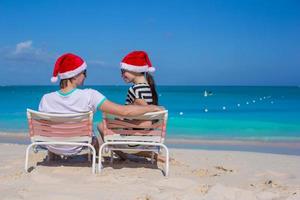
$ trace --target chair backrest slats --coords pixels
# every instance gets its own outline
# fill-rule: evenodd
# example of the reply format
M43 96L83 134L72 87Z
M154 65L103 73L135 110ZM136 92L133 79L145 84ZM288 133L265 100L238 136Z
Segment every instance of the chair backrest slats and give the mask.
M34 129L34 131L35 133L37 132L38 134L35 134L33 136L37 136L38 135L38 136L51 137L69 137L86 136L90 136L86 134L84 134L82 133L87 132L88 132L87 128L86 130L81 130L74 132L76 131L49 131L42 129L43 130L38 129Z
M139 125L131 123L129 122L131 121L124 121L112 119L106 119L107 127L111 129L116 128L137 128L141 129L152 128L150 129L160 128L162 126L162 122L158 122L152 123L145 125Z
M161 136L161 131L159 130L160 131L154 130L128 130L122 129L118 130L108 129L106 130L105 131L105 135L111 135L116 134L126 136L136 136L134 135L143 136L141 135L150 136Z
M65 123L67 122L59 123L48 123L48 121L43 120L43 121L32 119L32 125L34 125L36 127L47 127L55 129L76 129L80 128L87 127L89 126L89 122L87 121L72 123Z
M123 119L118 116L116 116L109 114L103 113L104 141L106 136L117 135L122 136L126 141L126 137L135 136L159 136L163 142L164 140L166 132L166 126L168 114L168 110L164 110L159 112L147 113L145 115L134 117Z
M89 130L88 128L72 129L73 130L67 129L55 129L48 127L34 127L33 129L34 133L39 133L34 135L47 136L49 137L54 136L58 137L61 136L88 136Z
M91 137L93 133L92 128L93 113L92 112L76 114L51 114L39 112L27 109L27 113L29 128L30 137L38 136L51 137L70 137L87 136Z

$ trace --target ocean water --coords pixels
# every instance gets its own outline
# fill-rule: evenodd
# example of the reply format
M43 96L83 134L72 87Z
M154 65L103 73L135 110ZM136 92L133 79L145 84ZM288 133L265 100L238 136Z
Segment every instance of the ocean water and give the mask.
M300 141L300 87L257 87L235 86L158 86L159 100L160 104L169 110L169 116L167 128L168 137L173 138L181 138L222 139L277 141ZM37 109L41 97L45 93L57 90L58 86L2 86L0 89L0 132L16 132L23 133L27 131L26 108ZM86 86L86 88L92 88L97 90L104 94L109 100L124 104L128 86ZM98 111L95 117L95 124L101 120L101 115ZM207 90L207 96L204 95Z

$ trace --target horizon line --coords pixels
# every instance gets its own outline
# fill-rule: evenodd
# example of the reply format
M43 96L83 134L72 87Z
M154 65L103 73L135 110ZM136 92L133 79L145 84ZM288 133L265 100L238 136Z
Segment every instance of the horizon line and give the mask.
M194 87L299 87L300 89L300 84L298 85L278 85L280 84L272 85L234 85L236 84L230 85L218 85L220 84L212 85L205 84L201 85L197 85L191 84L192 85L187 84L177 85L169 84L171 85L165 84L161 84L159 85L155 85L158 86L181 87L189 86ZM21 85L14 84L10 85L0 85L0 87L6 87L23 86L60 86L57 84L33 84L23 84ZM127 86L131 84L88 84L80 87L97 86L113 86L118 87Z

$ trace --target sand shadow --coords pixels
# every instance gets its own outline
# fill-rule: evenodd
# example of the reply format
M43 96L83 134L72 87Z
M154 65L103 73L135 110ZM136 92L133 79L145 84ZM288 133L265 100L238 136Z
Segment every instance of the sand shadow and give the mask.
M88 154L79 154L81 155L64 156L60 158L58 158L54 160L48 160L48 156L47 156L41 161L36 164L37 166L41 166L54 167L63 166L82 167L92 167L92 161L89 161L88 158Z
M102 163L104 169L108 167L110 167L116 170L126 168L140 168L153 169L157 169L164 173L164 172L160 167L159 169L158 163L157 161L151 162L151 159L143 157L133 155L129 155L131 156L125 160L119 159L113 159L113 162L111 162L110 157L102 157L104 158L104 162L103 160Z

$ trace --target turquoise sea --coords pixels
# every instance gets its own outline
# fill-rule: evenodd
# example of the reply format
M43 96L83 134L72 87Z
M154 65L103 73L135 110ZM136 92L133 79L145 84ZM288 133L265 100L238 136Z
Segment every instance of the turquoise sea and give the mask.
M262 87L230 86L158 86L159 100L160 104L169 109L169 117L167 129L168 138L187 138L192 139L197 138L213 140L216 139L234 140L232 139L243 140L280 141L300 141L300 87ZM37 109L41 97L45 93L57 90L57 86L2 86L0 89L0 132L16 132L23 133L27 131L26 108ZM128 86L86 86L86 88L92 88L101 92L110 100L123 104L125 99ZM95 117L95 122L101 121L101 115L99 111Z

